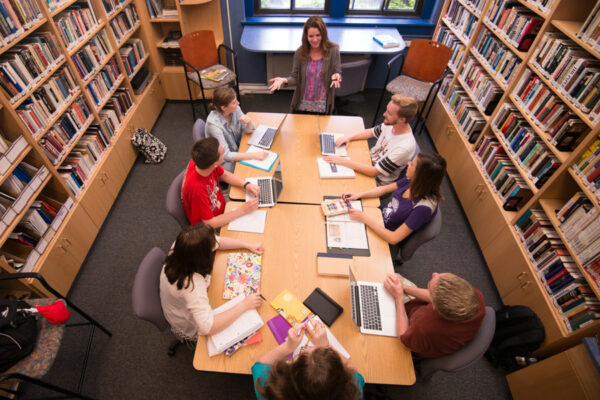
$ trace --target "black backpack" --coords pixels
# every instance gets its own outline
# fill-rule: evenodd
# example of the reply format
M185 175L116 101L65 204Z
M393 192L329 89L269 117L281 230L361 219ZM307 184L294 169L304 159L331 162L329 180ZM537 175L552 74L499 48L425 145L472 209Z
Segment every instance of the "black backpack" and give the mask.
M12 298L0 299L0 372L4 372L19 361L29 355L35 349L38 332L37 321L34 316L20 310L32 308L27 302L10 297Z
M496 311L496 328L493 340L485 355L488 360L497 367L500 367L507 371L513 371L519 369L520 365L516 363L516 357L528 357L534 350L538 349L545 337L545 332L544 327L540 319L529 307L519 305L517 306L504 306L499 310Z

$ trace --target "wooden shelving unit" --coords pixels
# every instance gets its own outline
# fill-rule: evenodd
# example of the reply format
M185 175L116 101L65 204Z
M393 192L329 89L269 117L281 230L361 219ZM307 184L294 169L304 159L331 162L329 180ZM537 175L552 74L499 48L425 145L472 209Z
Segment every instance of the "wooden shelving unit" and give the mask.
M600 134L600 126L574 104L537 68L533 56L545 32L560 31L589 54L591 58L600 59L600 53L576 36L597 0L587 0L576 3L568 0L557 0L551 9L546 11L533 0L519 0L522 5L545 20L527 52L517 50L513 42L490 21L488 14L494 4L494 0L486 0L482 13L478 15L466 0L455 0L478 18L472 39L468 40L449 23L447 12L453 0L449 0L444 5L436 32L442 27L448 27L467 48L445 95L439 94L426 124L438 151L446 158L450 177L484 255L504 304L521 304L529 306L541 317L546 330L546 339L537 354L543 356L554 354L575 345L583 337L600 330L600 320L571 332L536 270L515 229L515 224L529 208L543 209L596 296L600 299L600 290L597 284L584 269L562 233L555 213L578 191L582 191L596 207L600 208L597 196L588 189L572 167ZM571 151L560 151L550 143L548 134L525 107L515 92L518 82L528 69L532 71L552 92L560 100L587 125L583 140ZM446 104L447 97L453 87L458 86L475 101L474 96L460 76L469 54L473 56L504 92L490 117L485 116L487 123L474 145L467 141L452 111ZM500 131L496 129L494 123L504 104L512 105L518 111L550 152L560 161L561 165L541 187L534 186L527 173L511 153ZM476 144L488 136L495 137L504 148L510 160L533 192L533 197L516 212L504 211L501 200L474 153ZM474 47L477 36L484 28L494 34L496 38L521 59L515 75L508 83L503 83Z

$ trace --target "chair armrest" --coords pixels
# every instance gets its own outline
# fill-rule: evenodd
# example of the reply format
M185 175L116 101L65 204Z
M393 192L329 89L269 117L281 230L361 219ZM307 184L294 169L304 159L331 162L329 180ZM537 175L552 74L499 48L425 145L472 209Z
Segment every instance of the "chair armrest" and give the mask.
M233 49L228 46L224 44L220 44L217 49L217 50L220 55L220 49L223 48L231 53L232 53L234 58L238 55L237 54Z

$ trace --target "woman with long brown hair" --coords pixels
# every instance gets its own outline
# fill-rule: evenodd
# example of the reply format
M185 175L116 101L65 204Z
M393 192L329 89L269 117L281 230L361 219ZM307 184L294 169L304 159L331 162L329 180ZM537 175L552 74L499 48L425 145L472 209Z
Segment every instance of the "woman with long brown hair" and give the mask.
M304 25L301 45L296 51L293 58L293 65L291 75L287 77L277 77L270 80L271 84L269 88L271 92L280 89L283 85L295 86L291 107L291 112L329 114L333 111L334 103L334 92L332 88L339 88L342 80L339 47L328 39L327 28L321 17L317 16L311 16Z

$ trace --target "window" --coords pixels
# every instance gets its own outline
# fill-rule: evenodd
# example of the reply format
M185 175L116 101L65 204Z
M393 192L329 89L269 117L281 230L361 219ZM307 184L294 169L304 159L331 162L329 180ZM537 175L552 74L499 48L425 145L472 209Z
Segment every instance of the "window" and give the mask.
M328 6L329 0L255 0L255 11L258 13L292 13L315 14L324 14L328 12Z
M422 6L423 0L349 0L348 5L348 13L353 14L419 14Z

